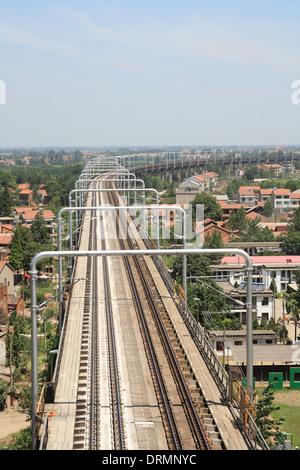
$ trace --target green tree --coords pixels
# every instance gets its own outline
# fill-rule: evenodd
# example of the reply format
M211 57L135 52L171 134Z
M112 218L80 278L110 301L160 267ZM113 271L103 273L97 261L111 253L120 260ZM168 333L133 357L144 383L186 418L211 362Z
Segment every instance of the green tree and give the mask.
M246 209L242 206L236 211L232 211L228 218L227 227L231 230L235 232L238 232L239 236L247 231L248 223L246 215Z
M30 233L31 231L33 241L42 244L49 244L51 240L50 235L48 231L46 222L42 214L43 213L38 212L35 217L30 228Z
M300 206L294 211L294 215L293 218L290 223L290 231L300 232Z
M267 439L271 437L279 438L283 435L279 430L279 426L284 420L284 416L280 420L274 421L271 417L271 413L275 411L280 409L280 407L274 405L274 391L272 390L273 384L269 384L265 389L262 394L261 398L259 399L257 404L256 423L261 432L263 437Z
M232 180L227 183L226 193L229 199L235 199L237 192L241 184L242 184L242 180L241 179L233 178Z
M209 276L213 274L210 265L210 257L206 256L187 256L187 277L205 276ZM171 275L173 279L182 284L183 278L183 256L179 256L174 258L172 271Z
M218 230L213 230L211 236L207 236L204 243L203 248L212 248L210 249L224 248L224 245L223 240L221 234Z
M2 411L4 409L7 396L8 396L9 391L7 383L1 379L0 380L0 411Z
M274 211L274 207L272 203L271 198L268 198L264 204L263 213L265 217L271 217Z
M234 316L230 313L230 309L225 296L223 294L223 290L212 278L202 277L192 283L188 283L188 304L195 317L199 316L200 323L208 329L222 329L223 331L224 326L228 329L238 329L241 327L240 323L235 321Z
M285 254L290 255L299 255L300 251L300 232L296 231L290 231L288 234L283 237L282 242L282 250Z
M5 185L0 195L0 217L10 217L12 212L11 209L11 198L9 190L7 185Z
M10 252L9 259L10 263L14 269L18 272L22 269L26 270L25 269L25 261L24 257L26 252L26 249L29 243L32 242L32 235L29 229L28 229L19 225L15 227L11 242L9 246Z
M13 327L13 331L7 335L6 342L7 349L8 353L6 358L7 366L10 362L10 349L12 353L11 361L12 359L12 364L18 368L21 362L21 353L24 349L24 337L22 336L23 332L24 334L25 322L24 318L17 316L17 312L13 311L10 316L9 321L9 326Z
M197 219L196 218L196 206L199 205L203 205L204 207L204 218L210 218L214 220L221 220L222 216L222 212L220 204L217 201L215 197L202 193L198 193L192 202L192 208L193 220Z
M12 237L9 247L10 252L9 255L9 261L14 270L18 272L23 268L23 253L20 235L20 233L17 226Z

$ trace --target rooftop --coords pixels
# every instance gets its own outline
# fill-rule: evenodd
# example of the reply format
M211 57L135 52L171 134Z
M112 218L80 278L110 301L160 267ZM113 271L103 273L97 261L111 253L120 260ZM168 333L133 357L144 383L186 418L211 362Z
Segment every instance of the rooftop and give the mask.
M257 265L263 265L274 264L278 265L281 264L288 265L292 263L299 264L300 267L300 256L296 255L288 256L274 256L252 256L250 257L253 264ZM245 260L242 256L238 256L234 255L236 256L231 256L223 257L221 261L222 264L232 264L230 265L237 264L235 265L241 264L245 264Z

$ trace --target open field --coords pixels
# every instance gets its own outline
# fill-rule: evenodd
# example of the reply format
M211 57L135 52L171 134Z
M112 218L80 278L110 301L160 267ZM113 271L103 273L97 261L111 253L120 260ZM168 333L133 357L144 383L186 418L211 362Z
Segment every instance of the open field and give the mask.
M280 409L272 414L272 417L277 420L285 415L285 421L280 427L281 430L287 433L292 433L293 437L292 439L293 447L300 446L300 390L291 390L289 385L284 385L283 390L274 390L274 405L280 406ZM263 386L260 385L255 388L259 396L267 384Z

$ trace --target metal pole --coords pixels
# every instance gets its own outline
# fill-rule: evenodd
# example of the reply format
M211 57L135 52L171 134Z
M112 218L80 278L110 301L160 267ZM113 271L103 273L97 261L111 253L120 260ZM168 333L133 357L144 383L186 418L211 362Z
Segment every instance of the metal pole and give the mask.
M31 359L32 400L32 427L31 431L32 435L32 450L36 450L37 436L37 420L36 416L38 400L38 362L37 339L37 296L36 287L37 271L35 265L34 266L30 273L31 277L31 336L32 340Z

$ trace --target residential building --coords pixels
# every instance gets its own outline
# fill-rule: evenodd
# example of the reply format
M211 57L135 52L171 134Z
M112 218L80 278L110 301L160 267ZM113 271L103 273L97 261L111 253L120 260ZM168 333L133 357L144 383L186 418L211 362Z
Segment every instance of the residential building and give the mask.
M247 253L251 256L255 256L260 254L265 251L271 251L275 253L279 251L280 251L282 242L228 242L230 243L225 243L225 248L236 248L241 249Z
M8 300L7 285L5 284L0 284L0 312L4 312L6 314L8 313L7 298Z
M186 204L190 204L194 199L198 193L203 191L203 185L200 181L192 180L189 179L180 184L178 188L176 190L176 203L180 205Z
M272 193L273 189L260 189L258 193L258 201L262 202L266 202L266 200L272 197Z
M41 204L44 205L48 205L50 202L50 198L44 186L45 185L40 185L39 190L38 189L37 193L41 200Z
M221 220L224 221L226 221L229 217L232 211L233 212L237 212L241 207L245 207L245 205L244 204L234 203L227 203L223 201L218 201L222 211L222 216Z
M273 171L275 176L277 176L285 171L285 169L282 165L276 164L263 164L263 165L259 167L267 171Z
M289 230L289 223L287 222L266 222L262 220L258 225L261 228L267 228L272 231L274 236L276 237L281 235L283 234L287 234Z
M245 174L246 168L247 167L242 167L244 168L239 168L235 170L235 177L238 178L243 178L241 177Z
M19 184L17 188L17 190L22 191L22 190L26 190L30 189L30 187L29 183L22 183L24 184Z
M210 190L210 185L217 186L219 182L219 175L214 172L206 172L199 175L194 175L183 182L179 186L176 190L176 203L182 205L191 203L197 194L203 192Z
M13 226L10 224L0 224L0 233L7 234L12 234L13 232Z
M238 191L237 196L237 203L242 204L250 205L254 205L256 202L258 198L258 192L260 188L256 186L255 187L247 186L241 186Z
M221 235L223 243L225 243L229 242L231 236L231 232L224 227L222 221L215 221L207 217L204 221L196 222L194 229L197 236L202 235L204 236L204 242L207 237L211 237L216 230Z
M55 231L55 216L53 212L51 210L47 209L36 208L34 209L26 209L22 211L19 216L19 219L22 225L29 227L31 227L30 226L34 220L37 214L40 213L46 222L49 233L52 238L54 243Z
M0 226L3 225L13 225L14 221L14 217L10 217L4 216L6 217L0 217Z
M20 191L19 196L20 201L26 206L31 206L34 204L33 195L33 190L27 189Z
M0 246L1 258L2 260L6 258L8 256L9 250L9 245L11 241L12 237L12 234L8 233L0 233Z
M241 330L226 330L225 333L221 330L209 330L207 333L208 340L212 347L216 353L224 351L224 344L225 346L225 350L227 355L232 356L233 354L232 348L235 346L243 346L246 350L247 336L247 332L246 328ZM268 345L272 345L277 344L277 337L276 333L272 330L253 330L253 344Z
M23 308L25 308L25 303L22 297L22 295L16 295L18 296L12 295L8 295L7 304L8 313L12 312L13 311L22 312Z
M300 204L300 190L295 190L297 191L292 192L290 198L291 208L292 208L296 209Z
M273 189L271 197L273 206L276 212L281 213L287 211L291 205L291 193L290 189Z
M269 322L274 316L274 303L275 299L274 292L268 288L267 288L265 283L253 282L252 289L253 318L256 318L260 323L262 319L264 319ZM216 279L217 284L222 288L226 296L227 296L231 311L234 312L241 324L246 324L246 318L247 286L245 281L240 281L238 287L234 287L233 283L226 281L220 281Z
M272 284L274 280L277 292L285 292L289 284L295 282L295 275L300 266L300 256L296 256L251 256L253 267L253 281L259 283L263 283L268 290ZM244 258L241 256L230 256L222 258L221 264L211 265L216 281L229 281L233 286L235 282L239 283L246 281L245 262Z
M13 269L8 262L4 261L0 261L0 284L2 285L6 285L7 287L7 294L12 295L14 292L14 271Z

